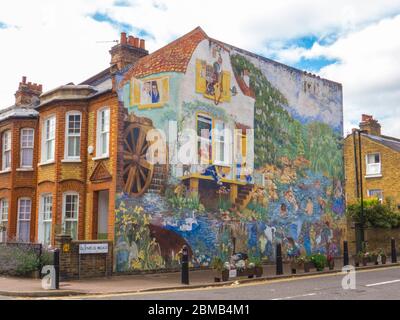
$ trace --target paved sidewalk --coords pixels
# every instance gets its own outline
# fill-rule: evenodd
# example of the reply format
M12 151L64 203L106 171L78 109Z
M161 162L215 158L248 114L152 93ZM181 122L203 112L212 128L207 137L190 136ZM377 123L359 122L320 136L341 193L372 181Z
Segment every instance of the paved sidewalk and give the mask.
M305 274L303 270L299 270L297 275L291 275L290 264L284 264L284 276L276 276L275 269L275 265L270 265L264 266L264 274L262 278L247 279L247 277L236 278L231 281L218 283L214 282L214 278L217 274L212 270L190 271L190 286L181 285L181 273L170 273L121 276L116 276L106 279L91 279L62 282L60 284L60 290L54 291L41 289L41 280L35 279L28 279L9 277L0 277L0 296L29 297L66 296L92 294L109 294L151 291L218 286L230 285L236 281L242 283L250 281L258 281L291 277L295 276L300 277L305 275L322 274L323 272L316 273L314 268L310 273ZM324 273L340 272L342 265L341 261L337 259L335 271L329 271L326 267ZM382 266L376 266L369 264L367 268L400 266L400 264L389 264Z

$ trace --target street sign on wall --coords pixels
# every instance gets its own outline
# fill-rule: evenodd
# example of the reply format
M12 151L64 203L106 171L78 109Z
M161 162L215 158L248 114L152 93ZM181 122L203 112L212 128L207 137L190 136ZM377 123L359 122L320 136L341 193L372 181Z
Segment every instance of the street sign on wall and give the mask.
M79 247L79 254L95 254L108 253L109 250L108 243L94 243L90 244L80 244Z

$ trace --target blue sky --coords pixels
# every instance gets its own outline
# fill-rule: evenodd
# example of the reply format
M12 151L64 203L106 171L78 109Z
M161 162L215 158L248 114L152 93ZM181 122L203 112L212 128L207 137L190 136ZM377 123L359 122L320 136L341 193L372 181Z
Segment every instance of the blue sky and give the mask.
M400 0L339 0L335 1L297 0L268 1L256 0L239 1L217 0L202 0L202 2L190 0L106 0L99 1L84 0L2 0L0 4L0 42L8 45L0 60L1 75L0 98L0 108L13 104L13 95L22 76L26 75L29 81L42 83L46 91L69 82L77 83L104 69L110 63L109 50L112 43L107 42L119 39L119 34L122 30L145 39L147 48L153 51L200 25L212 37L292 66L312 72L343 84L344 96L345 133L358 124L362 113L370 113L383 123L383 133L400 136L400 121L395 120L400 114L400 70L400 38L397 33L400 28Z

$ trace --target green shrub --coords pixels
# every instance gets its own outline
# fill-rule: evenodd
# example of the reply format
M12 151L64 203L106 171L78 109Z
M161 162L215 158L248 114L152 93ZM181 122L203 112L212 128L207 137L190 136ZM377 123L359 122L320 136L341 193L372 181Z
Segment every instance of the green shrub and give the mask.
M390 229L391 228L396 228L400 226L400 215L399 211L395 209L390 199L387 199L384 203L380 203L379 199L368 199L363 201L364 211L364 221L366 226L370 227ZM362 223L361 208L361 204L359 201L358 203L349 205L347 208L346 213L347 217L356 223Z
M32 250L27 249L15 248L16 263L16 270L15 270L18 275L26 275L31 272L39 270L40 266L40 259L36 253Z
M327 264L327 260L326 256L319 253L317 254L312 255L310 261L314 264L315 268L319 271L321 271L325 268Z

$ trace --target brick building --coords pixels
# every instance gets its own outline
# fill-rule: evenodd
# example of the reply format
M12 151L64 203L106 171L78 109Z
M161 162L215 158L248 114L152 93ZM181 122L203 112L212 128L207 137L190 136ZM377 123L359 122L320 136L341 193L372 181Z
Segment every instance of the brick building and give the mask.
M26 76L22 81L17 92L15 105L0 111L1 158L0 163L0 209L1 241L14 240L29 242L54 243L54 235L65 232L77 240L114 239L114 200L116 190L117 128L122 115L119 109L118 98L113 86L115 74L149 53L145 49L145 41L122 34L120 43L111 49L111 66L98 74L78 85L68 84L43 93L41 85L26 82Z
M377 197L382 201L385 199L391 198L397 206L400 206L400 172L398 168L400 161L400 139L381 134L381 124L371 116L363 114L359 128L365 132L361 134L361 158L362 174L363 194L364 198L371 197ZM355 203L359 197L357 191L356 162L357 160L358 171L360 166L358 136L353 140L353 133L345 137L344 148L346 183L346 197L347 203ZM354 155L354 144L356 147L356 159Z
M283 242L284 253L296 249L308 254L331 251L339 254L341 241L345 236L343 181L344 176L342 143L343 125L342 85L279 63L212 38L199 27L150 54L145 50L145 41L123 33L118 44L111 49L111 66L81 84L67 84L43 93L40 86L22 81L15 106L0 112L0 127L3 170L0 174L0 207L3 238L54 244L55 234L66 233L78 240L106 239L113 241L114 271L124 272L174 268L179 266L178 252L187 244L193 267L208 267L215 256L227 261L234 252L246 252L252 260L274 259L276 243ZM27 153L26 148L32 148L32 160L21 168L19 156ZM33 127L33 138L22 130ZM149 154L164 161L150 162ZM191 141L190 150L185 152L185 141ZM153 144L156 140L162 148L154 151ZM189 155L190 161L182 160L179 154Z

